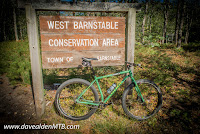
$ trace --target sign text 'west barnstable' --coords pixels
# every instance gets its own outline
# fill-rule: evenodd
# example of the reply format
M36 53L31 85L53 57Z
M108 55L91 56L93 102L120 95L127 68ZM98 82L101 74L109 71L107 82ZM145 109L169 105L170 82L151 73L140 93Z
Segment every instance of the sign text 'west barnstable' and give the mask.
M99 61L93 61L93 66L106 66L123 65L125 58L125 17L90 17L86 16L82 17L58 16L40 16L40 26L41 38L42 60L43 68L61 68L78 67L81 63L81 58L84 57L93 58L97 58Z

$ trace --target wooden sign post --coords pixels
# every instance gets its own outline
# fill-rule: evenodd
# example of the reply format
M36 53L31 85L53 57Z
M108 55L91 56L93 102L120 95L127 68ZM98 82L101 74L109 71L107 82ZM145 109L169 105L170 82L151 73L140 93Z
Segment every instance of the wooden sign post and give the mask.
M120 65L124 63L124 59L127 61L134 62L135 32L136 10L140 10L141 5L137 3L120 3L98 2L82 2L78 1L72 4L70 3L64 3L59 1L51 0L45 1L47 0L18 0L18 8L26 8L26 13L28 34L30 54L31 61L32 81L34 96L35 107L36 111L37 117L41 117L44 112L45 106L43 87L42 69L41 62L40 50L36 12L36 10L43 10L50 11L55 10L59 11L96 12L113 12L124 12L128 13L126 20L126 32L124 31L125 27L124 23L126 18L98 17L79 18L73 17L40 17L40 23L42 46L42 56L43 68L76 67L80 62L80 57L95 57L99 59L99 61L93 64L96 66L109 65Z
M33 93L36 112L37 117L41 117L44 112L45 106L43 89L43 81L41 65L40 49L39 44L39 38L37 21L36 16L35 9L33 9L31 5L26 5L25 9L26 9L27 28L28 33L29 45L30 54L31 64L32 79Z
M127 33L126 38L127 36L126 40L127 38L126 43L127 43L126 46L126 61L133 63L134 63L134 59L135 47L135 33L136 17L136 9L132 8L130 8L128 12L127 22L126 35ZM129 78L126 80L125 87L131 83L131 79ZM133 67L129 68L133 71L134 68Z

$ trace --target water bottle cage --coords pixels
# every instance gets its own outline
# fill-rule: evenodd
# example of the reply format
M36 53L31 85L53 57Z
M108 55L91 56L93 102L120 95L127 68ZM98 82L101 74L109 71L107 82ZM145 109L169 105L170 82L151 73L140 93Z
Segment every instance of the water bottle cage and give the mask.
M109 94L115 89L116 85L116 83L112 84L112 85L107 91L108 95Z

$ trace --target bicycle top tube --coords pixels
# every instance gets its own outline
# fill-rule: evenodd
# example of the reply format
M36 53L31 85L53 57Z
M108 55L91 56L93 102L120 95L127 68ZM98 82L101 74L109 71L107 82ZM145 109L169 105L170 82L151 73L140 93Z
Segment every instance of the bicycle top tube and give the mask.
M126 70L128 71L122 71L114 74L104 75L106 76L101 76L97 77L95 76L96 79L100 79L110 77L119 75L126 74L131 72L131 70Z
M87 102L83 102L79 101L79 100L84 93L96 82L97 86L101 96L101 102L106 103L110 98L117 90L126 80L129 76L133 81L135 79L133 78L131 70L125 70L127 71L122 71L118 73L106 75L104 76L100 76L98 77L94 76L95 79L91 82L90 86L83 91L78 97L76 101L79 103L81 103L93 105L98 105L97 103L93 103L93 102L88 103L88 100ZM104 97L102 91L102 90L101 88L98 80L101 79L115 76L125 74L129 73L129 75L125 76L123 79L111 93L104 101Z

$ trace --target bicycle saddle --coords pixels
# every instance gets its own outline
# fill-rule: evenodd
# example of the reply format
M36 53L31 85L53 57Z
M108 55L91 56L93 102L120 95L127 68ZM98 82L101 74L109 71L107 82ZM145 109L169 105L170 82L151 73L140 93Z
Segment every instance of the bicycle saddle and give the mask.
M90 62L89 61L95 60L99 60L96 58L89 58L83 57L82 60Z

